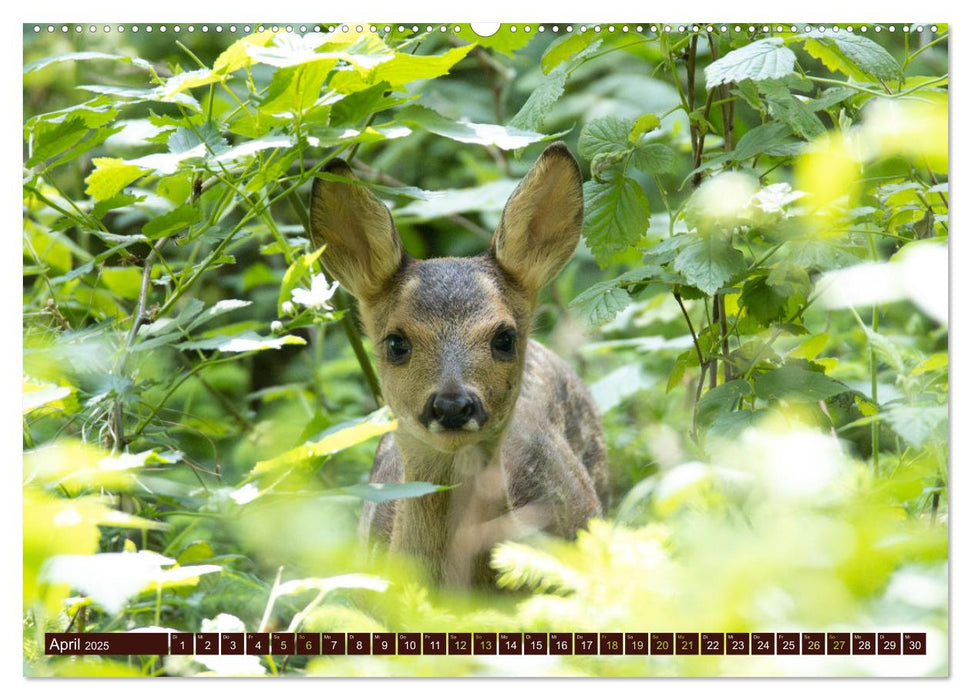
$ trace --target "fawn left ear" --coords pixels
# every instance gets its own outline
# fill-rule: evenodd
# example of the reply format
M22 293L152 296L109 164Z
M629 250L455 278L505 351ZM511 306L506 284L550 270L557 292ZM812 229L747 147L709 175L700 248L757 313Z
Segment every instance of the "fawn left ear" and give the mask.
M310 205L311 235L315 246L327 245L320 259L329 274L355 297L369 299L380 292L399 268L404 258L404 250L387 207L366 188L353 182L354 176L344 160L335 159L325 168L325 172L342 177L343 181L326 180L318 178L314 180Z
M546 149L508 200L496 232L492 239L490 250L500 266L532 295L553 280L571 258L578 242L582 226L583 209L582 177L576 161L564 143L558 141Z

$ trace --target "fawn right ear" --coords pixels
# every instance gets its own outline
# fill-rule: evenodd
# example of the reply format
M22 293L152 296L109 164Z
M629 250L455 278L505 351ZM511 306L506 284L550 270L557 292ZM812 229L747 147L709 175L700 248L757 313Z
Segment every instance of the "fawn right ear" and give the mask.
M314 180L310 206L311 235L315 246L326 246L321 258L327 272L355 297L368 299L379 293L399 268L404 256L403 246L396 231L388 208L373 194L361 185L318 178ZM324 172L353 180L353 174L346 162L340 159L333 159Z

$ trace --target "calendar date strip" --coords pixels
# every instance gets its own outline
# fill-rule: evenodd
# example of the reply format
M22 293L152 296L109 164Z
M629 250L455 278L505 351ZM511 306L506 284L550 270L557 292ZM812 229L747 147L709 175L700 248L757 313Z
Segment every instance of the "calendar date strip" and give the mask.
M515 632L446 633L442 632L380 632L218 633L119 632L115 633L45 633L45 651L46 655L301 655L306 656L357 655L393 656L424 655L550 655L653 656L688 655L747 656L756 655L926 655L926 632L753 632L749 633Z

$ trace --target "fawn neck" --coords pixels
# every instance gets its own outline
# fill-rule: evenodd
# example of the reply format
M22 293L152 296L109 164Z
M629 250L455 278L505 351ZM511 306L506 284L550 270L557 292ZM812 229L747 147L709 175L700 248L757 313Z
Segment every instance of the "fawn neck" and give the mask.
M478 443L455 453L446 453L435 450L399 430L396 438L402 457L406 481L421 481L450 486L449 490L403 500L399 502L393 530L392 548L417 559L433 579L455 587L487 583L492 579L487 562L489 549L502 535L494 531L510 508L506 480L501 461L500 440Z

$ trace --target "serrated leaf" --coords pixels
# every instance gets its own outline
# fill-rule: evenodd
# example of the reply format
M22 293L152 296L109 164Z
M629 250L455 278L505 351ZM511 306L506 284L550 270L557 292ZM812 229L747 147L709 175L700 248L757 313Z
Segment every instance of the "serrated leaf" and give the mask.
M608 116L593 120L584 126L580 134L578 142L578 150L580 155L588 160L593 160L596 156L603 154L628 151L632 149L629 138L634 124L632 120L614 116Z
M770 401L783 399L812 402L823 400L849 390L846 385L821 373L796 367L782 367L759 375L755 381L755 392L759 398Z
M676 169L676 155L670 147L664 144L647 144L636 147L630 157L631 165L645 174L673 173Z
M495 146L503 150L512 150L519 149L547 138L542 134L512 127L505 127L500 125L453 121L426 107L415 105L405 109L398 113L397 121L463 143Z
M675 269L683 275L689 284L710 295L714 294L722 287L736 276L745 271L744 255L732 246L726 238L719 234L714 233L710 235L700 235L690 236L691 240L681 248L674 262Z
M895 404L881 409L880 417L887 422L894 431L910 445L915 448L921 447L940 429L948 422L948 407L941 405L909 406ZM947 440L946 429L940 431L943 441Z
M747 79L758 81L774 78L782 78L792 73L795 65L796 55L784 45L783 38L772 37L759 40L730 52L705 68L706 84L708 89L732 82L739 83Z
M136 180L144 173L143 169L137 165L128 164L124 160L117 158L93 158L94 171L85 179L87 186L85 193L97 201L103 201L109 199L119 193L122 189Z
M768 325L775 321L781 320L785 314L789 297L778 289L768 283L764 275L747 280L743 286L739 301L740 305L746 310L748 316L754 319L763 325Z
M563 93L567 75L565 66L559 66L551 72L536 89L532 92L524 105L508 123L512 127L532 131L537 131L542 129L545 118L555 103Z
M649 200L639 184L628 176L622 176L610 181L601 183L592 181L583 184L584 212L583 235L598 263L603 267L613 253L624 250L637 242L646 232L650 215Z
M881 46L869 38L855 34L841 34L829 38L845 55L865 71L882 80L891 80L900 76L902 70L894 57Z
M822 62L827 69L833 72L839 72L862 83L868 81L870 77L836 47L820 37L808 39L804 42L804 47L809 54Z
M570 302L570 307L578 308L584 316L587 323L592 326L599 326L613 319L617 314L628 306L631 300L630 294L623 288L616 285L616 280L612 280L595 284L580 294Z
M176 232L188 227L202 219L202 213L196 206L186 204L155 218L145 224L142 229L142 234L150 240L158 239Z

